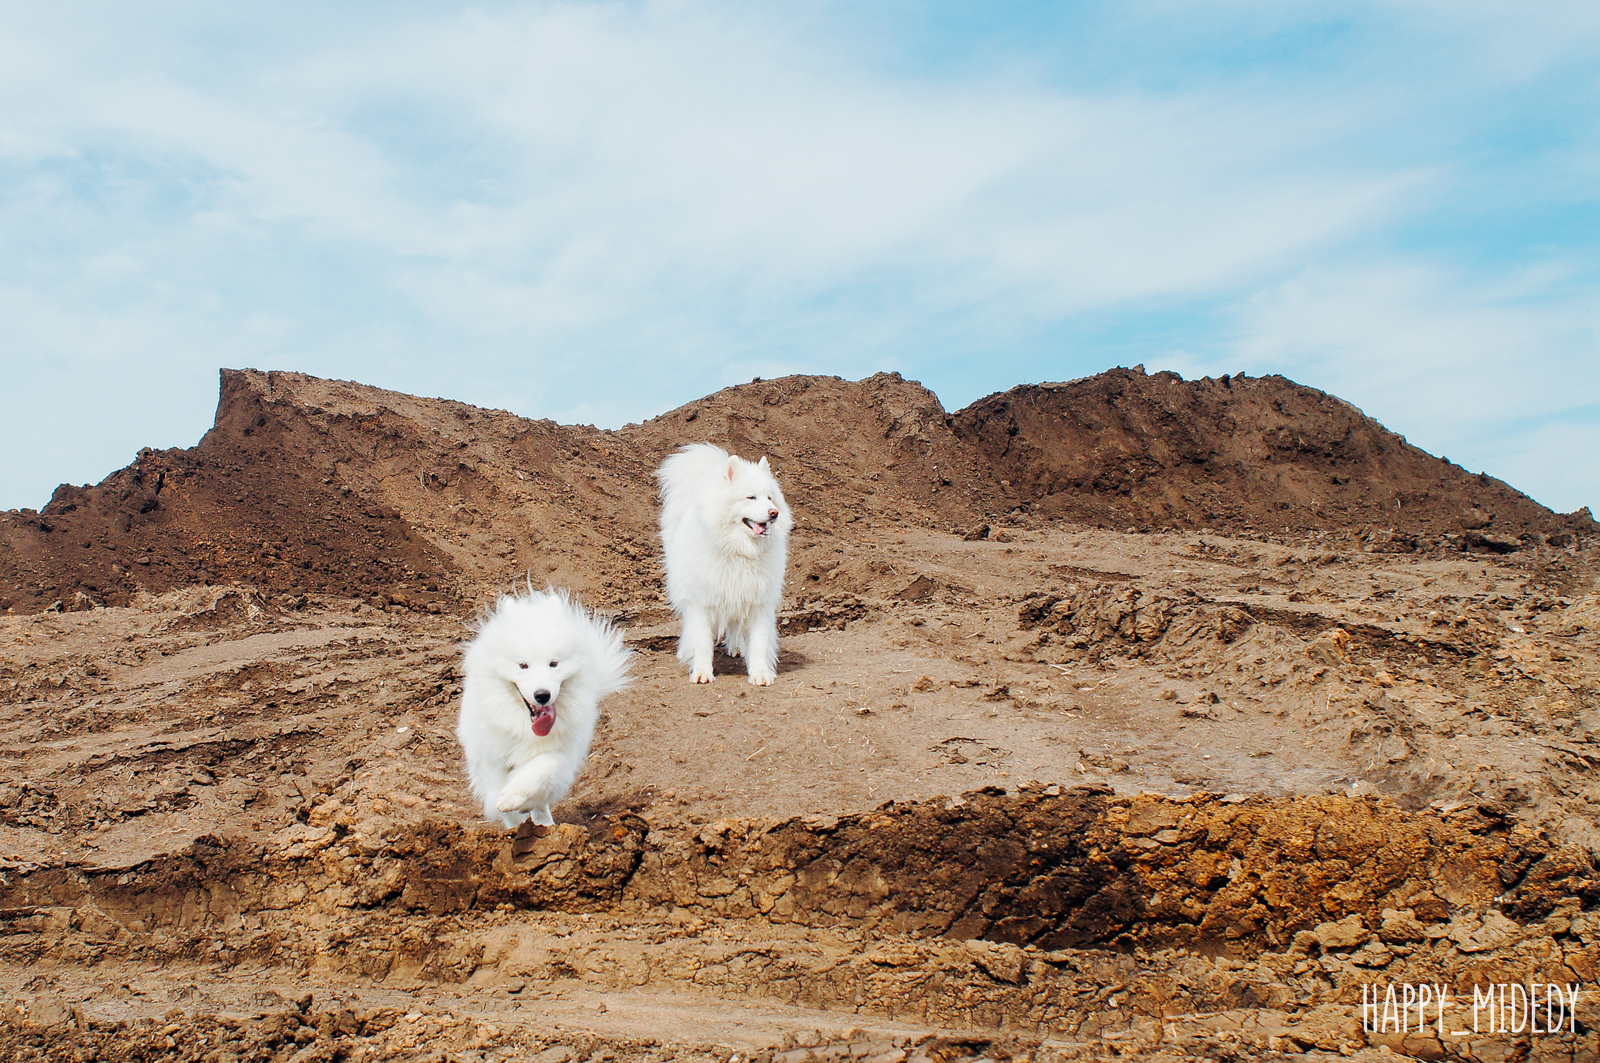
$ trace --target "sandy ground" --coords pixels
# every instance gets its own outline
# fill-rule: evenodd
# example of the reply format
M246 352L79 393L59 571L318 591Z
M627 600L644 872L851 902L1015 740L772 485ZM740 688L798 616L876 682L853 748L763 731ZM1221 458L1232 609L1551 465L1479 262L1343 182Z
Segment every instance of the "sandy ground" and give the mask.
M607 703L590 764L550 836L516 840L478 823L453 740L461 618L340 598L279 599L247 587L193 587L113 608L5 619L3 827L5 990L17 1003L14 1030L12 1051L90 1043L114 1059L129 1035L103 1032L131 1020L171 1058L224 1058L222 1037L240 1059L320 1046L397 1058L430 1049L455 1058L708 1058L868 1044L889 1055L1006 1051L1067 1058L1115 1044L1139 1058L1374 1050L1384 1039L1359 1029L1359 985L1389 977L1350 958L1382 942L1383 911L1405 908L1446 947L1497 918L1517 928L1502 952L1443 953L1416 961L1435 978L1472 958L1583 983L1594 969L1593 928L1571 919L1593 903L1600 614L1589 555L1549 548L1498 557L1379 553L1208 536L1014 528L981 541L909 527L796 559L778 684L752 688L725 658L711 687L689 685L672 654L673 626L654 596L617 611L636 653L634 687ZM1070 792L1088 796L1114 865L1177 841L1127 827L1130 808L1176 836L1193 810L1262 817L1219 844L1249 847L1304 794L1335 802L1376 796L1393 832L1432 836L1470 821L1465 852L1492 863L1495 877L1450 893L1446 866L1331 897L1285 900L1267 917L1202 934L1208 916L1141 900L1141 912L1063 934L1065 905L1023 928L969 906L895 924L844 904L818 918L786 917L782 898L727 907L738 873L662 885L732 834L751 839L808 830L813 864L845 821L870 824L873 809L937 809L987 786L991 801ZM589 893L494 886L529 849L562 844L566 876L609 881ZM443 853L480 861L448 901L418 897L410 876ZM1185 980L1203 984L1182 1016L1115 996L1147 979ZM1535 1047L1579 1060L1594 1034L1479 1038L1478 1051ZM1344 953L1296 938L1355 914L1365 929ZM996 976L979 944L1038 972ZM1186 901L1215 908L1218 895L1202 875ZM971 851L1017 838L1014 816ZM1039 986L1074 1004L1040 1011ZM1309 963L1317 984L1306 990L1291 975ZM861 965L902 979L874 987Z

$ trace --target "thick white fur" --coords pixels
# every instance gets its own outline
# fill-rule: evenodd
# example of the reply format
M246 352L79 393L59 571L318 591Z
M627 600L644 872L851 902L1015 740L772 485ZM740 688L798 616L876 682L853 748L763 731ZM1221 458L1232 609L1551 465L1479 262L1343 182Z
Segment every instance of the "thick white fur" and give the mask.
M662 498L660 525L666 571L667 598L682 622L678 653L696 683L712 683L712 657L716 642L724 639L729 651L746 659L749 683L765 686L775 681L778 650L777 625L792 517L765 457L753 464L708 443L688 445L666 459L657 472ZM755 532L764 523L765 535Z
M493 610L481 621L463 656L464 688L457 730L473 791L483 803L485 818L513 827L528 819L545 826L554 823L549 810L567 795L585 761L599 715L599 700L628 685L629 654L617 630L562 592L554 590L500 596ZM540 738L532 729L533 706L544 691L556 711L550 733Z

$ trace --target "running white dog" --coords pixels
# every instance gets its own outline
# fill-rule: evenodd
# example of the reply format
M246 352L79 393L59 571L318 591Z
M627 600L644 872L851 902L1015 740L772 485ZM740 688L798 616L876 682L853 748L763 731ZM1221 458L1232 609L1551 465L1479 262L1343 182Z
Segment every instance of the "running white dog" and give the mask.
M552 825L551 807L566 797L585 761L599 715L599 700L627 686L630 655L619 632L608 622L590 613L565 593L553 590L501 596L492 611L481 622L463 657L464 689L456 734L464 750L473 792L483 802L485 818L513 827L530 818L535 824Z
M792 517L765 457L753 464L708 443L688 445L666 459L656 474L661 486L662 504L660 523L666 571L667 598L682 622L677 656L688 666L693 683L712 683L713 649L723 639L731 653L745 657L750 684L769 685L775 681L778 650L777 623Z

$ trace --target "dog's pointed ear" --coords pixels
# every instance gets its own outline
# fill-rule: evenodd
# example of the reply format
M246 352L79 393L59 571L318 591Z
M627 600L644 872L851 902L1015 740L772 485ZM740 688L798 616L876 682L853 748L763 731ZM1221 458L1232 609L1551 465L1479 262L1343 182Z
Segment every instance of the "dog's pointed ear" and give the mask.
M725 478L731 483L735 478L737 457L730 455L725 468Z
M764 455L759 459L758 466L763 472L770 472L770 468L767 457Z

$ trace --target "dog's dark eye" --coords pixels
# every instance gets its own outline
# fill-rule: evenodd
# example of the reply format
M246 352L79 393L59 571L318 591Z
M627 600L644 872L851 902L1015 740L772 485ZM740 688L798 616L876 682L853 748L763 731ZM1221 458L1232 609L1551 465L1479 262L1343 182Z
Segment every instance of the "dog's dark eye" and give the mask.
M749 500L756 500L756 495L747 496L748 501Z
M528 669L529 667L528 663L519 663L519 668L524 669Z
M549 661L549 668L554 668L558 667L559 661Z

